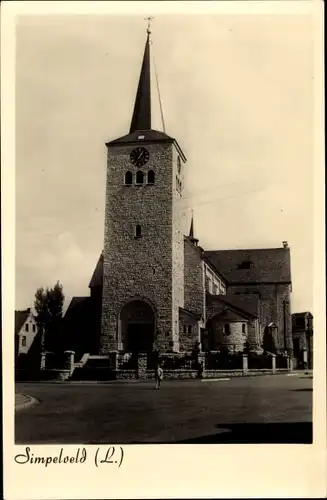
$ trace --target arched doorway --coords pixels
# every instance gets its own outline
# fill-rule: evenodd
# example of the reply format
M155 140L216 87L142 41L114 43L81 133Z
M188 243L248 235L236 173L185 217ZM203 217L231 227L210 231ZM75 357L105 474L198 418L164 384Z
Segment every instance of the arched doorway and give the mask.
M122 310L120 317L122 338L125 352L147 352L152 351L155 329L155 315L153 309L147 302L140 300L133 300L125 305Z

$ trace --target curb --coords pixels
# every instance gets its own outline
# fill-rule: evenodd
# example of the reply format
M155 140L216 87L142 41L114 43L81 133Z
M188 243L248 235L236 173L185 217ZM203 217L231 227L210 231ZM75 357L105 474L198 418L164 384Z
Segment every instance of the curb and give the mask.
M23 403L19 403L17 404L15 400L15 404L15 412L30 408L34 406L39 403L39 401L31 396L23 394L16 394L15 397L16 400L17 395L18 396L22 396L27 399L27 401Z

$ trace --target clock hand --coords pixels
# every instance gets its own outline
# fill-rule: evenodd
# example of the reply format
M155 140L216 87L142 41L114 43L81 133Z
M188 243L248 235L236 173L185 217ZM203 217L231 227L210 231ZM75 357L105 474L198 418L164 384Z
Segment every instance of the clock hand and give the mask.
M143 151L141 151L141 152L137 158L137 160L140 160L143 155Z

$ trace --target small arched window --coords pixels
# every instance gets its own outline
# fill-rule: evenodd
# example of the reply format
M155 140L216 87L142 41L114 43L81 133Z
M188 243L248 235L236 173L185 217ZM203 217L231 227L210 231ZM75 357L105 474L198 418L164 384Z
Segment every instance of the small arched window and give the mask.
M188 325L188 332L189 334L192 333L192 325Z
M125 185L131 185L133 181L133 177L132 172L128 171L125 174Z
M135 236L136 238L140 238L142 234L141 231L141 225L136 225L135 230Z
M242 333L245 334L246 332L246 326L243 322L242 327Z
M224 333L225 335L229 335L230 333L230 326L229 324L225 324L224 327Z
M155 180L155 175L153 170L149 170L147 180L149 185L150 184L154 184Z
M137 171L136 176L136 184L143 184L144 179L144 175L142 171Z

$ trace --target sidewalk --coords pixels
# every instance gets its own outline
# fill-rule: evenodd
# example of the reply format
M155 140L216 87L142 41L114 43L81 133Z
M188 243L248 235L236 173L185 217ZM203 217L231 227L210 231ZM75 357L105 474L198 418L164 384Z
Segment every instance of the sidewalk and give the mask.
M38 402L36 399L30 396L23 394L15 394L15 411L18 411L29 408L37 404Z

